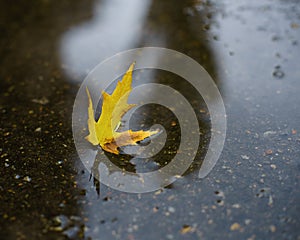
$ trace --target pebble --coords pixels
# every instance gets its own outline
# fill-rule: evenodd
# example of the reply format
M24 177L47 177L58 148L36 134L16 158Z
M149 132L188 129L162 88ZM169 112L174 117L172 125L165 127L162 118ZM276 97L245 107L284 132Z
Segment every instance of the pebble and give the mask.
M276 231L276 227L273 225L272 225L268 228L270 228L270 231L274 233Z
M271 137L277 134L277 132L275 131L267 131L263 133L263 135L265 138L270 137Z
M171 213L175 213L175 208L173 207L168 207L168 211Z
M39 127L35 129L35 132L41 132L41 127Z
M251 219L246 219L245 222L246 225L249 225L251 223Z
M31 182L31 178L28 176L26 176L22 179L28 182Z
M184 225L181 230L181 232L180 230L181 234L185 234L191 232L195 231L194 230L191 226L187 225Z
M32 102L37 103L43 105L47 105L45 104L49 103L49 100L45 97L40 98L42 99L32 99Z
M241 205L239 204L233 204L232 206L233 208L237 208L237 209L241 207Z
M271 194L269 197L268 205L271 206L273 205L273 198Z
M276 165L274 164L272 164L270 165L272 169L276 169Z
M273 153L272 149L267 149L265 152L266 155L271 155Z
M232 231L236 231L241 229L241 227L239 223L234 223L230 226L230 230Z

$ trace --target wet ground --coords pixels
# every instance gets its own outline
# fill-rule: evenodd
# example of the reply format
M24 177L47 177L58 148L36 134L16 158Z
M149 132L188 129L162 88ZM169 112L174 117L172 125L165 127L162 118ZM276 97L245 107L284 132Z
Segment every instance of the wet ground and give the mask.
M297 0L278 1L177 1L116 1L46 1L29 2L20 0L13 4L6 1L0 2L0 84L1 98L0 102L1 120L0 131L1 141L0 152L1 166L0 189L0 239L235 239L300 239L300 192L299 188L300 172L300 93L300 6ZM81 83L89 71L101 61L120 51L141 46L156 46L170 48L184 53L198 61L212 76L219 88L224 100L228 117L227 136L223 152L213 171L205 179L199 179L197 175L207 148L210 135L209 115L200 97L196 98L188 86L179 84L168 74L157 75L155 81L169 84L183 93L199 111L197 115L203 134L195 161L189 170L173 184L155 192L143 194L133 194L116 191L90 178L90 173L79 160L72 138L71 116L74 99ZM170 142L164 155L156 161L162 164L170 159L169 151L177 151L175 142L178 130L170 112L154 106L147 108L143 124L150 124L161 118L168 129ZM139 171L147 171L154 166L148 163ZM124 165L130 170L131 165Z

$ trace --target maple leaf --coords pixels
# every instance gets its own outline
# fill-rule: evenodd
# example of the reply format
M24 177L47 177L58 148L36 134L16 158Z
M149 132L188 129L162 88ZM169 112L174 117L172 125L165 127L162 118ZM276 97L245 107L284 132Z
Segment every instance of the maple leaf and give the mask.
M128 104L128 98L130 93L132 89L131 85L132 81L132 72L135 64L133 62L123 77L121 81L118 82L116 87L112 94L110 95L104 91L102 92L103 102L102 107L102 111L99 119L95 122L94 114L93 105L90 94L87 87L86 90L89 102L88 111L88 126L89 134L85 139L94 145L100 145L103 150L116 154L119 154L118 146L119 147L131 145L135 145L139 142L152 135L158 133L158 131L145 131L141 130L139 131L135 131L129 130L121 132L117 132L118 126L120 122L123 115L129 110L135 106L135 104Z

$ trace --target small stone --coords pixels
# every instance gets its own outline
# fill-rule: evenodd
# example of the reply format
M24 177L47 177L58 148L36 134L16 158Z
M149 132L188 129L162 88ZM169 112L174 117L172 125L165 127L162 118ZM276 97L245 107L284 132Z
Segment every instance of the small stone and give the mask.
M241 227L239 223L234 223L230 226L230 230L232 231L236 231L241 229Z
M263 133L263 135L265 138L270 137L271 137L277 134L277 132L275 131L267 131Z
M174 199L175 197L175 195L172 195L168 197L167 200L170 201Z
M175 212L175 208L173 207L168 207L168 211L171 213L174 213Z
M183 225L183 226L180 232L182 233L180 234L185 234L188 233L196 231L195 230L195 229L188 225Z
M45 104L49 103L49 100L45 97L40 98L42 99L32 99L32 102L37 103L43 105L47 105Z
M271 206L273 205L273 198L271 194L269 197L268 205Z
M132 230L137 231L139 227L138 228L138 224L137 226L136 224L131 227L134 229Z
M240 204L233 204L232 207L235 208L239 209L241 206Z
M52 231L59 232L63 231L63 228L59 226L55 227L50 227L51 232Z
M162 193L162 190L161 189L157 190L154 194L154 195L158 195Z
M246 219L245 222L246 225L249 225L251 223L251 219Z
M156 206L152 209L155 214L158 210L159 208L159 207Z
M174 121L172 121L171 124L171 126L176 126L176 122Z
M273 153L272 149L267 149L265 152L266 155L271 155Z
M59 206L61 208L65 207L65 204L64 203L60 203Z
M35 132L41 132L41 127L39 127L35 129Z
M58 162L57 160L57 165L60 165L64 162L60 160Z
M274 164L272 164L270 165L272 169L276 169L276 165Z
M25 176L23 179L24 181L31 182L31 178L29 176Z
M272 233L274 233L276 231L276 227L273 225L272 224L269 228Z

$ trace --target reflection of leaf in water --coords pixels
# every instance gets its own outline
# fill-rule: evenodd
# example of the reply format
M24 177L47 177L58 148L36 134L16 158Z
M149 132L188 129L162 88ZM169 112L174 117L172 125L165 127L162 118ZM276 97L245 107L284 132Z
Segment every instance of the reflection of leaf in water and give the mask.
M135 131L129 130L121 132L117 132L122 116L135 105L127 103L129 95L132 89L131 85L132 81L132 73L134 66L134 62L129 68L124 76L121 81L118 82L116 88L110 96L107 92L102 92L103 102L102 107L102 111L100 117L97 122L94 119L94 114L93 105L88 88L86 90L89 101L88 114L88 126L89 134L86 138L91 144L96 145L100 145L102 149L110 153L119 154L118 146L119 147L131 145L135 145L139 142L152 135L158 133L158 131L142 131L144 130Z
M100 176L98 168L96 169L95 170L93 165L93 169L92 167L89 180L90 181L93 176L93 184L96 190L98 196L99 194L100 196L100 183L99 178Z
M128 155L123 155L121 160L121 162L119 156L118 158L113 154L108 153L106 154L107 156L105 157L109 157L111 162L110 164L114 164L125 171L130 171L128 172L136 173L136 169L134 164L130 163L130 159L133 157ZM104 157L102 152L98 152L98 153L95 158L93 165L91 169L90 177L90 181L93 177L93 184L96 189L97 194L99 195L100 193L100 175L99 166L102 161L103 163L103 157ZM111 167L108 167L109 173L107 174L111 175L115 172L119 172L120 170L115 167L115 168Z

